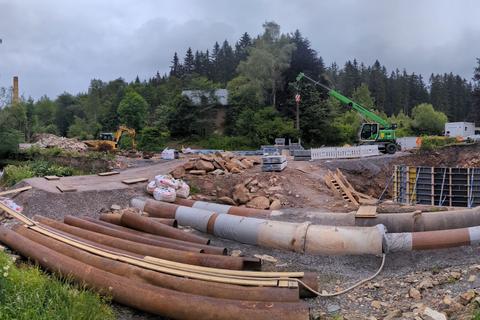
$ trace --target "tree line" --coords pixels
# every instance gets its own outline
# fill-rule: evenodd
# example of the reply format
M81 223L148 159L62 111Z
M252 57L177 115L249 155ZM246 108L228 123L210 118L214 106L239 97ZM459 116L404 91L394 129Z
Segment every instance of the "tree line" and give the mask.
M441 134L444 121L480 121L480 59L471 82L453 73L431 75L427 81L421 75L397 69L389 72L377 59L371 66L353 59L340 66L334 63L327 66L321 56L298 30L290 34L281 33L279 25L274 22L265 22L263 33L254 37L245 32L233 46L227 40L214 44L212 50L200 51L189 48L182 57L174 52L169 73L161 75L158 71L152 78L128 82L121 78L106 82L99 79L92 79L87 92L75 94L65 92L54 99L44 96L37 100L23 98L20 103L5 106L0 112L0 131L2 135L28 141L37 133L49 133L83 139L95 139L100 132L113 131L122 123L139 131L139 147L146 149L160 149L169 139L182 140L202 139L229 147L253 147L272 142L275 137L301 138L307 145L326 145L354 143L357 130L362 120L359 115L328 98L325 91L306 82L296 83L296 77L301 71L399 124L399 134ZM204 129L212 126L206 115L209 102L202 107L192 107L191 101L181 95L182 90L191 89L210 91L226 87L229 92L229 104L226 114L224 133L222 137ZM300 94L300 128L295 127L295 94ZM0 91L0 101L6 101L7 90Z

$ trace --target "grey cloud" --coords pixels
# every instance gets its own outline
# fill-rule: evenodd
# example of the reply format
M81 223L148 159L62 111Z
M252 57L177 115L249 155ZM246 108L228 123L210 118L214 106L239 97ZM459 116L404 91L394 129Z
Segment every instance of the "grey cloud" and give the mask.
M428 76L432 73L454 72L470 79L480 47L480 21L476 16L480 8L480 4L473 0L453 1L373 0L367 1L345 0L296 0L254 0L232 1L223 0L131 1L126 0L108 1L85 0L81 1L14 1L0 0L0 37L5 40L0 46L0 86L9 86L13 75L19 75L23 94L37 98L45 93L53 97L65 91L75 93L87 90L90 79L99 78L106 81L120 77L131 80L138 74L142 78L151 77L157 70L163 73L168 71L173 52L177 51L182 57L188 46L201 50L209 49L215 41L227 39L233 44L245 30L254 36L261 32L261 24L267 20L274 20L280 24L284 33L300 29L327 63L335 62L342 64L348 59L356 58L370 65L377 58L391 70L396 67Z

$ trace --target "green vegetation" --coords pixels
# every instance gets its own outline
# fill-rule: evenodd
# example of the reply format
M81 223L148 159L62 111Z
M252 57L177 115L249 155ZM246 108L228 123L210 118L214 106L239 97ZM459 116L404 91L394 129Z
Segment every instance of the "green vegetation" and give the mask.
M201 145L214 148L258 148L260 144L271 144L276 137L299 138L308 146L352 144L356 142L358 130L363 119L356 113L332 100L321 89L305 82L296 84L296 77L301 72L335 89L398 125L397 136L442 134L444 121L480 121L480 59L474 73L472 83L455 74L434 74L425 82L421 75L397 70L390 72L378 61L366 66L354 59L339 65L333 63L327 66L305 37L297 30L292 33L282 33L279 25L270 21L263 25L264 31L254 38L245 32L233 46L227 41L214 44L211 50L197 51L189 47L183 58L174 52L169 74L161 76L158 72L148 79L128 82L121 78L106 82L93 78L86 93L73 94L63 93L54 99L44 96L36 101L29 99L0 109L0 158L9 157L17 152L17 142L30 141L35 134L44 132L83 139L97 138L100 132L113 132L122 124L136 129L139 150L161 151L170 139L186 141L185 145L199 141ZM213 93L220 88L228 88L228 106L220 106ZM204 93L197 104L181 94L183 90L200 90ZM301 95L299 128L296 128L296 93ZM0 90L0 101L8 101L6 90Z
M457 142L456 138L448 137L425 136L424 136L422 138L422 142L420 150L425 151L429 151L455 144Z
M444 130L445 124L447 121L447 116L443 113L435 110L431 104L424 103L415 107L412 112L413 120L412 124L412 128L416 131L421 134L436 134L441 135Z
M43 272L37 267L22 266L17 268L4 252L0 252L0 320L10 319L27 320L33 319L40 320L66 319L79 320L106 320L115 318L112 310L105 299L94 293L83 288L60 281Z
M19 165L7 165L4 169L4 173L1 180L1 184L7 186L12 186L24 179L35 177L50 175L65 176L77 175L83 173L70 167L60 166L46 161L40 160L30 161L24 162Z

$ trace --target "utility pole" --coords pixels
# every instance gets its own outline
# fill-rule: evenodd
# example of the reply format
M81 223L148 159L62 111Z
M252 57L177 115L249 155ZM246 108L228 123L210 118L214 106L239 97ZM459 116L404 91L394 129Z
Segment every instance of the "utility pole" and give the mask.
M300 122L299 107L301 99L301 97L299 93L298 92L295 96L296 106L296 129L299 130L300 130Z

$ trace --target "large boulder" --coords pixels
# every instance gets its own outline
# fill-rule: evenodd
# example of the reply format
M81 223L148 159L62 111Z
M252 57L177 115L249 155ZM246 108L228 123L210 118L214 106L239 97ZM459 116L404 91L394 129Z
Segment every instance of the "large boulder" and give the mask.
M236 204L234 200L229 197L225 196L218 198L218 201L224 204L235 206L236 206Z
M191 170L195 168L195 162L193 161L189 161L187 162L182 166L186 169L184 170Z
M178 167L174 169L171 173L172 177L176 179L180 179L184 177L186 172L184 166L178 166Z
M275 199L275 201L274 199L270 205L269 209L272 210L277 210L281 209L282 206L280 201L277 199Z
M249 201L246 205L246 206L250 208L263 209L269 209L270 205L270 200L266 197L262 196L258 196Z
M243 159L242 161L241 159L241 163L245 165L246 168L252 168L254 166L253 162L247 159Z
M225 167L230 171L232 171L233 168L235 168L239 169L238 163L232 161L228 161L227 163L226 161Z
M206 172L213 171L215 168L213 164L211 162L203 160L197 160L195 164L195 168L198 170L205 170Z
M238 203L240 204L244 204L248 202L250 200L250 196L248 190L243 184L239 184L234 187L233 196L233 200Z

